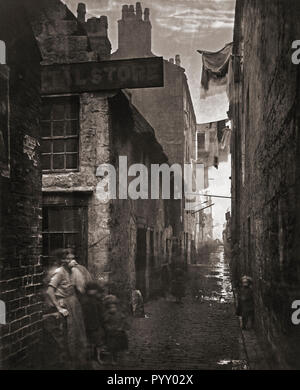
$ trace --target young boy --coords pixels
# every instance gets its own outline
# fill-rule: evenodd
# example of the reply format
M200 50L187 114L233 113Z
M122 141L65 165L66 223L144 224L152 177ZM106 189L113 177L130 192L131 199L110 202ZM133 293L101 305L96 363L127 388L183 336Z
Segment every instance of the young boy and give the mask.
M102 302L103 298L103 288L96 282L89 282L86 286L85 291L85 295L82 296L81 300L82 308L86 330L88 341L92 349L92 357L100 364L104 364L101 358L101 354L104 348L105 342L105 334L103 326L104 319L103 316L103 306Z
M251 327L253 327L254 319L254 300L252 286L252 278L244 275L241 279L241 287L238 293L238 302L236 314L242 318L242 328L247 330L249 319L251 323Z
M120 308L119 301L115 295L109 295L104 298L104 325L106 340L106 346L111 356L111 362L114 366L116 364L118 359L119 353L128 349L128 339L127 335L126 330L128 330L128 325L125 316L122 312Z

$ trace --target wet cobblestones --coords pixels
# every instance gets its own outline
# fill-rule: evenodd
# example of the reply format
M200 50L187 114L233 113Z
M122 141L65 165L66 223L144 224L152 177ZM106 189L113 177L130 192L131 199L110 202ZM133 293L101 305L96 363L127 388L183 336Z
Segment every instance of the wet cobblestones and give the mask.
M133 318L131 329L129 333L130 349L124 360L123 364L113 369L145 369L160 370L213 369L217 370L246 369L246 363L241 338L241 333L237 318L234 312L234 305L230 287L228 266L224 263L222 251L211 255L207 262L194 266L190 266L187 278L187 293L182 304L176 304L171 296L147 303L145 307L146 314L145 318Z

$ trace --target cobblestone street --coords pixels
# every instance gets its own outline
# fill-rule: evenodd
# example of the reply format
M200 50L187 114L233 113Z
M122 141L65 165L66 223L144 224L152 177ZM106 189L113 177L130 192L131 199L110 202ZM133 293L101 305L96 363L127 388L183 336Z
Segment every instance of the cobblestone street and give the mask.
M221 251L211 254L210 258L198 265L190 266L187 278L188 291L182 305L175 303L172 297L161 299L147 303L145 307L146 317L134 319L130 333L130 350L124 361L124 365L119 369L199 369L243 369L247 368L239 324L234 312L234 306L229 277L228 265L224 263L223 252Z

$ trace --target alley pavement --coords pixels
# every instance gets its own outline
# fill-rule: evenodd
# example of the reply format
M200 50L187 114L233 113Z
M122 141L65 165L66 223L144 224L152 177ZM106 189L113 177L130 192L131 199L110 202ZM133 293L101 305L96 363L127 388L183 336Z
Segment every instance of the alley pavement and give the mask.
M229 268L224 260L223 253L221 249L211 254L206 260L202 259L201 264L190 266L187 276L187 292L182 304L177 304L171 296L150 302L145 305L145 318L133 318L131 329L129 333L129 352L125 355L123 363L112 369L151 370L240 370L249 368L244 348L242 335L237 317L235 315L235 310L229 274Z

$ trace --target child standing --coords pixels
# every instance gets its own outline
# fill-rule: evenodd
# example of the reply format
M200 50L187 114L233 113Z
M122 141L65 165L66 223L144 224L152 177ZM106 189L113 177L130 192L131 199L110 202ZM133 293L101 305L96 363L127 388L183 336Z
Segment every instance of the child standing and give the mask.
M128 339L126 331L128 330L128 325L125 316L122 312L117 297L113 295L108 295L103 299L104 307L104 325L106 340L106 346L111 356L111 361L114 366L116 364L119 356L119 353L128 349Z
M85 325L88 341L92 350L92 356L99 364L103 364L101 357L101 352L103 351L105 343L105 334L103 325L104 321L103 314L103 306L102 302L103 298L103 288L96 282L88 282L85 289L85 294L82 296L81 301Z
M179 268L176 268L174 273L174 277L171 283L171 292L174 297L175 297L176 303L182 303L182 298L184 297L185 293L185 283L183 274L183 270Z
M242 329L246 329L249 321L249 319L251 323L251 327L253 327L254 317L254 301L252 285L252 278L248 276L243 276L241 279L241 288L239 289L237 302L238 302L236 314L242 318Z

